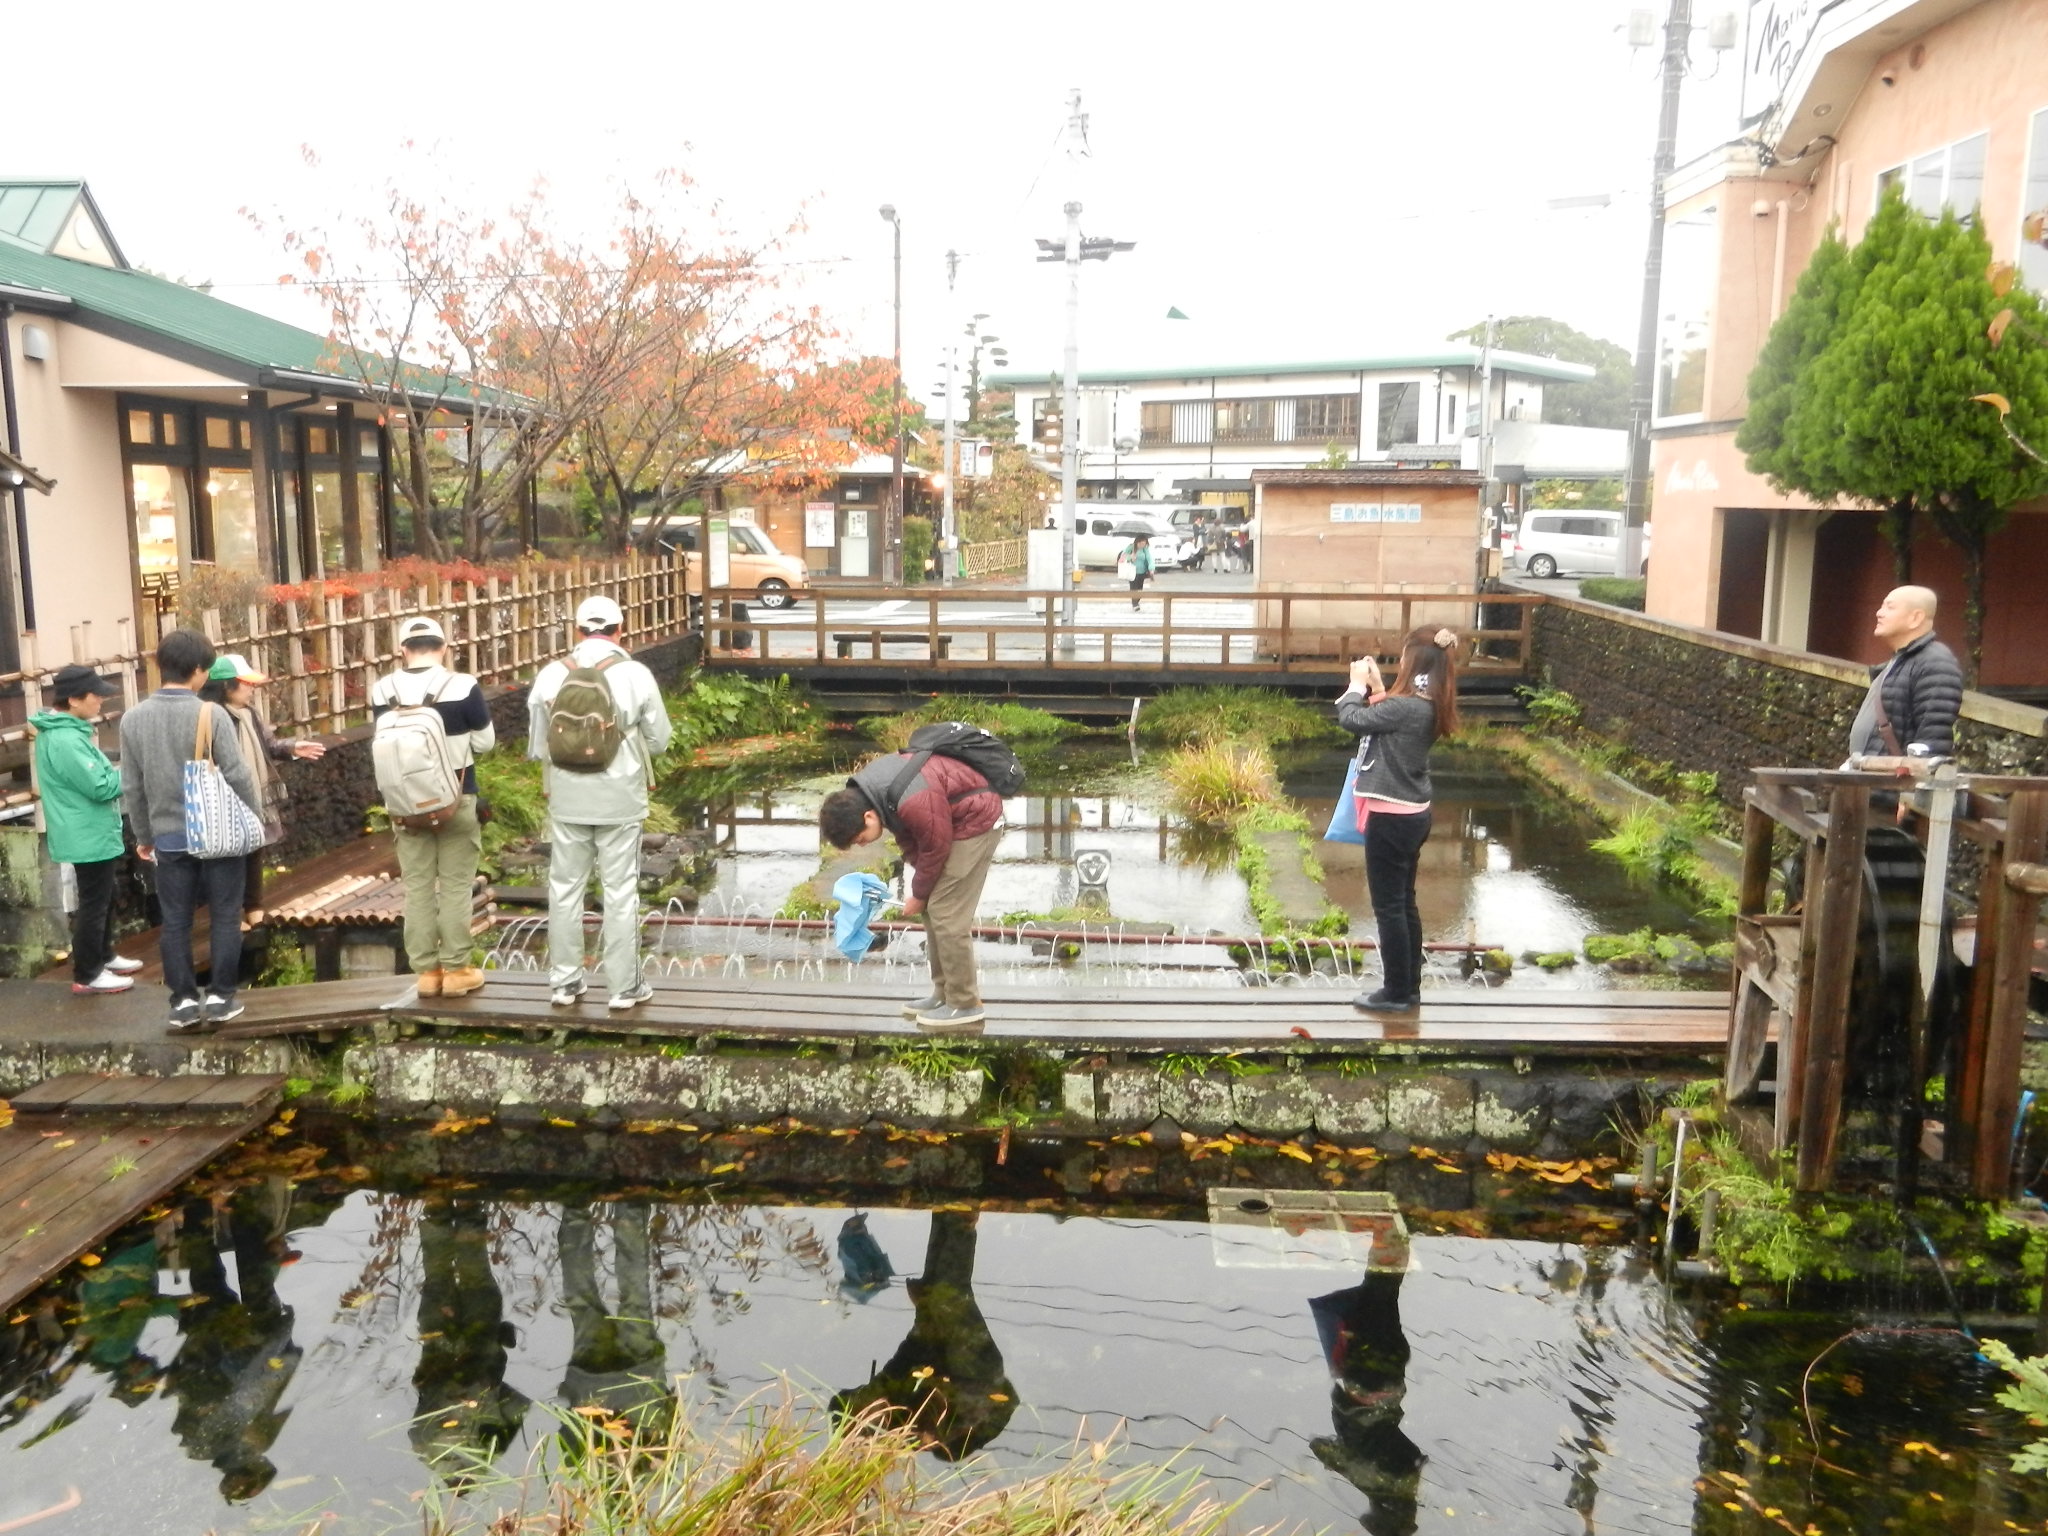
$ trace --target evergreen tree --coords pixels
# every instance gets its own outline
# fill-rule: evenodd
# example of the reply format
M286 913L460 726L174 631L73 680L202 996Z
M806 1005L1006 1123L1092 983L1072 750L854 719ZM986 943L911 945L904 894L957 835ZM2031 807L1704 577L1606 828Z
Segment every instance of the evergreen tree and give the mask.
M1629 399L1633 374L1631 355L1616 343L1584 333L1561 321L1542 316L1509 316L1495 322L1494 343L1500 349L1591 365L1597 372L1591 381L1546 383L1543 400L1543 419L1550 423L1606 428L1626 428L1629 423ZM1483 322L1452 334L1448 339L1483 345L1488 327Z
M1962 555L1966 578L1965 635L1971 676L1981 662L1986 547L2015 504L2048 488L2048 471L2011 442L2000 415L1972 398L1993 393L2010 402L2011 426L2027 439L2048 427L2048 351L1999 345L1992 325L2001 308L2013 308L2017 325L2038 327L2040 303L2022 290L2000 297L1991 281L1991 250L1976 220L1965 223L1951 211L1931 223L1894 190L1887 195L1861 241L1845 258L1834 240L1824 242L1815 262L1767 342L1751 380L1751 413L1736 441L1777 488L1828 504L1844 499L1881 509L1895 551L1908 548L1915 514L1924 515Z

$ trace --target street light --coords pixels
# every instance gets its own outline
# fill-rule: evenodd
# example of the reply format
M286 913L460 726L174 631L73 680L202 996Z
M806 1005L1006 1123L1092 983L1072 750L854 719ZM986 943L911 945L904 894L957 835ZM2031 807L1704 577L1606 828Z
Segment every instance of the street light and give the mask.
M886 583L901 584L900 543L904 505L904 448L901 352L902 308L902 245L900 216L893 204L883 204L878 212L893 228L893 379L894 436L892 459L892 504L884 523L883 579Z

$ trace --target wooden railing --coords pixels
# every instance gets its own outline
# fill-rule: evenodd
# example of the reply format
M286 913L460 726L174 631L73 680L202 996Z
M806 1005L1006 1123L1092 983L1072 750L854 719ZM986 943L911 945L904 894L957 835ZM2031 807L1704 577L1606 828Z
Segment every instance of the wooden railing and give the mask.
M1461 636L1460 668L1470 673L1524 676L1530 651L1532 609L1547 600L1539 594L1429 591L1192 593L1146 591L1135 615L1128 590L920 589L833 587L828 594L840 617L813 599L806 614L768 618L751 603L745 621L720 610L705 623L709 658L715 666L769 670L867 667L898 660L934 672L1006 668L1057 671L1157 670L1188 674L1341 676L1357 655L1395 659L1404 635L1420 624L1448 626ZM888 605L883 611L847 614L846 605ZM744 601L759 595L735 590L729 596ZM1218 608L1243 612L1243 619L1218 614ZM1069 600L1075 607L1071 622L1062 613Z

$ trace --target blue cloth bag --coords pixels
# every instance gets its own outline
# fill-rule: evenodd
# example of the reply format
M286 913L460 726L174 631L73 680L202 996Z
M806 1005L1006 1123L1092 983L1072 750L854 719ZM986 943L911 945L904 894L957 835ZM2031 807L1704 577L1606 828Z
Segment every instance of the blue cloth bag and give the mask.
M1323 840L1362 846L1365 842L1364 834L1358 827L1357 804L1355 797L1355 783L1359 759L1354 755L1347 770L1343 790L1335 807Z
M855 871L842 876L832 886L832 896L839 906L834 919L834 945L843 956L852 961L860 961L875 943L876 937L869 927L888 898L888 888L880 878L866 871Z

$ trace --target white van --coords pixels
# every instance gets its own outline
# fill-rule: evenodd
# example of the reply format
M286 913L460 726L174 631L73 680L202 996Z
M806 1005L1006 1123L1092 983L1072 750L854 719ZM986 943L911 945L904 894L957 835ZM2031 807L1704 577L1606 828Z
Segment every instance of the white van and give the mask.
M1561 573L1615 575L1624 513L1616 510L1534 510L1525 515L1507 550L1507 558L1532 577L1547 578ZM1643 530L1644 552L1640 574L1646 574L1651 529L1646 524Z
M1140 532L1148 536L1156 569L1175 569L1193 554L1194 540L1164 517L1118 510L1114 503L1105 503L1101 512L1084 505L1077 508L1075 523L1075 565L1085 568L1107 568L1116 566L1118 555Z

